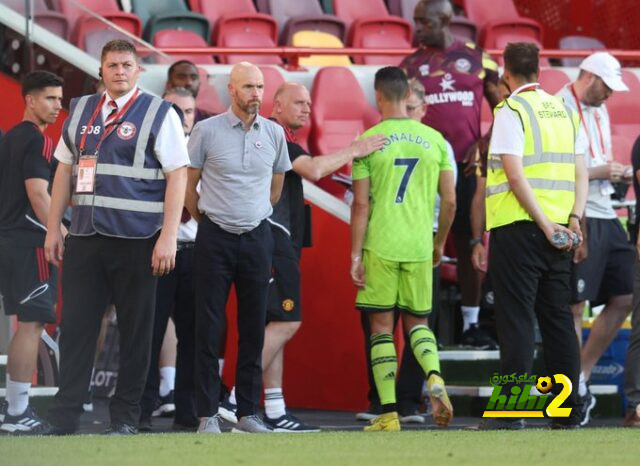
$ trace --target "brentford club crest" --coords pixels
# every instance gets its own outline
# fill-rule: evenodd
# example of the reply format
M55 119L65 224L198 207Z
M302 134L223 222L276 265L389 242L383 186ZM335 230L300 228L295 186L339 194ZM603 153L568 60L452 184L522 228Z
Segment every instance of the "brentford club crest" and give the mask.
M117 128L117 133L118 137L124 140L128 140L134 137L136 133L136 127L133 123L129 122L124 122Z

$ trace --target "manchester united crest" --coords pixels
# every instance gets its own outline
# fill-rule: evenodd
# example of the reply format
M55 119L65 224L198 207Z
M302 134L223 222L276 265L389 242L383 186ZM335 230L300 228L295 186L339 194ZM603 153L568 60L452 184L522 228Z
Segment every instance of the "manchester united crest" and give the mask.
M136 132L136 127L133 123L126 121L128 122L124 122L118 127L117 132L118 137L123 140L129 140L135 136Z
M282 303L282 307L284 311L289 312L293 310L295 306L295 304L293 300L289 299L285 299Z

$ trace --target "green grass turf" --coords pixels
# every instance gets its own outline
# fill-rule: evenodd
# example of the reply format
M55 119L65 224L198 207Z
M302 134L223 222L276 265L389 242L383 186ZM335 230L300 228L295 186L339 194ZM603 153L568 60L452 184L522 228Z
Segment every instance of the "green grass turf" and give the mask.
M534 464L538 466L565 464L569 466L598 465L621 465L640 464L640 443L637 430L606 428L571 431L530 430L515 432L431 431L410 431L394 433L331 432L315 434L283 434L261 435L226 434L218 436L187 434L162 434L125 437L79 436L54 438L0 437L0 464L25 466L34 465L118 465L188 466L197 465L236 465L281 466L314 464L321 465L365 465L405 466L412 464L438 466L448 464L480 466Z

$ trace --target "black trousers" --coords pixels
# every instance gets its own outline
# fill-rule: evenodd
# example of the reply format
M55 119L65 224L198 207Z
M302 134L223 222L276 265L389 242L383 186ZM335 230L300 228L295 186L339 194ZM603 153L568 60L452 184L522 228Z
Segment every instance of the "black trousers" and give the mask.
M141 402L141 419L150 419L158 397L160 378L158 362L169 318L173 317L176 330L177 342L176 373L174 401L176 407L175 422L179 424L191 425L197 421L195 406L194 367L195 349L194 335L195 329L195 291L193 277L193 263L194 255L193 242L177 252L175 269L169 274L159 278L156 295L156 303L150 363L145 389Z
M63 307L60 328L60 385L50 410L50 421L56 426L70 430L76 429L90 380L96 349L96 344L104 311L111 302L115 304L120 338L120 355L118 379L115 393L110 402L111 423L122 423L137 426L140 413L140 400L143 392L149 361L153 320L155 305L156 280L151 271L151 256L157 237L140 240L112 238L98 235L88 237L67 237L63 264Z
M425 377L424 372L413 354L408 335L404 332L405 343L400 365L396 388L398 413L402 416L414 413L419 407L421 403L422 388ZM367 312L361 312L361 323L364 334L364 344L369 388L367 396L370 410L377 411L380 407L380 402L371 366L371 346L370 339L371 333L369 320ZM435 267L433 273L432 310L429 320L437 313L439 306L439 267ZM401 314L397 309L394 313L394 331Z
M196 239L194 272L196 303L195 333L196 355L195 361L197 413L199 417L208 417L217 413L221 387L221 381L218 371L219 344L224 330L226 305L231 285L235 285L238 304L237 323L239 336L235 386L238 418L256 413L261 393L262 376L261 359L266 318L267 299L273 251L273 240L269 224L265 221L247 233L235 234L225 231L205 217L200 223Z
M570 295L570 277L572 252L560 251L550 244L541 230L532 222L518 222L491 230L489 267L494 290L497 333L499 339L501 375L532 373L533 366L535 321L537 317L542 337L545 362L549 375L564 374L571 380L573 387L572 393L562 406L576 408L580 366L579 347L574 327L573 317L569 307ZM558 394L562 387L555 383L551 391ZM579 415L578 410L573 408L570 420ZM511 386L505 386L502 393L509 393Z

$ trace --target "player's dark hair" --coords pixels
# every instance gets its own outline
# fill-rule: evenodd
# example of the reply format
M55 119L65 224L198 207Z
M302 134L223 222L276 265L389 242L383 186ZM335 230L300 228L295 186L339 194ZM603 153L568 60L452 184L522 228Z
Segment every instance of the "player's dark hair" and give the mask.
M393 66L389 66L380 69L376 72L374 82L374 87L376 91L380 91L387 100L392 101L400 101L406 99L409 89L408 79L405 73L401 68Z
M529 81L534 80L538 73L539 63L539 49L534 43L520 42L518 43L509 43L504 50L504 66L511 74L526 78Z
M42 70L39 70L28 73L22 80L22 96L24 97L34 91L38 91L48 87L62 87L64 83L63 78L51 72Z

